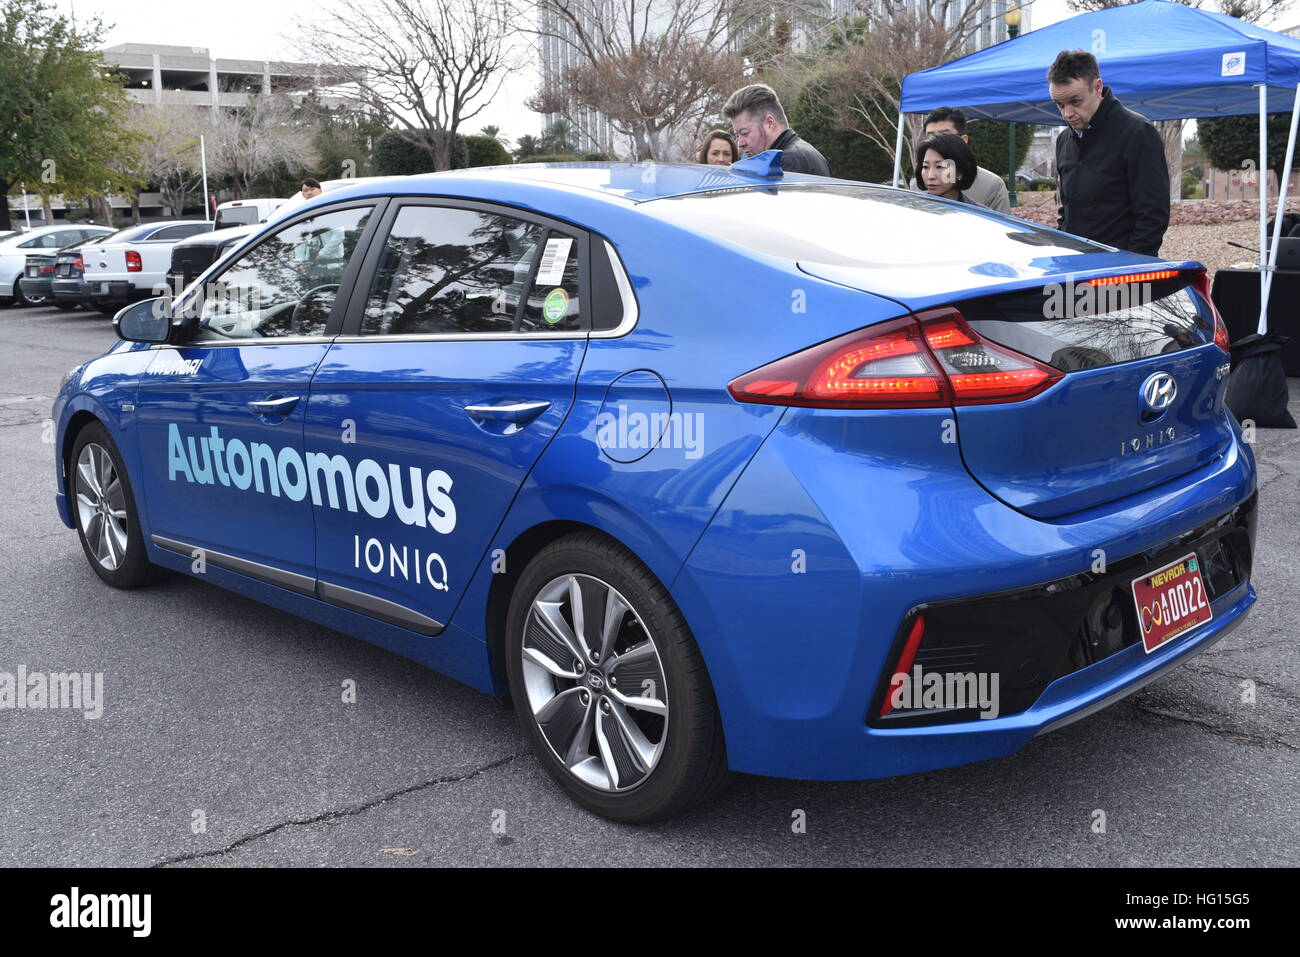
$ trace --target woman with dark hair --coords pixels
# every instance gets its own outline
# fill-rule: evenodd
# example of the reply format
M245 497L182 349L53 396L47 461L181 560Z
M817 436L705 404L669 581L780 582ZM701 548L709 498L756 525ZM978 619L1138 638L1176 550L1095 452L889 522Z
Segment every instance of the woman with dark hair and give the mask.
M973 184L978 168L971 149L959 136L949 133L940 133L924 137L916 147L915 164L917 189L942 198L978 205L962 192Z
M710 132L697 154L696 162L701 164L716 165L729 165L739 160L739 152L732 134L720 129L715 129Z

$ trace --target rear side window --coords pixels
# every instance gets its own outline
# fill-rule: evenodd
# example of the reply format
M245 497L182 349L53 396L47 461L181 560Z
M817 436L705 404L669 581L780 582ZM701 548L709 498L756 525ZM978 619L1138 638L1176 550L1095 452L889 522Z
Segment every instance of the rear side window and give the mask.
M421 335L569 331L581 329L579 286L579 245L577 237L512 217L469 209L429 206L407 206L400 210L385 243L363 316L363 335Z
M957 308L980 335L1066 372L1103 366L1179 351L1214 341L1214 321L1208 307L1194 291L1186 274L1152 281L1096 284L1069 280L1013 294L984 297L960 303Z

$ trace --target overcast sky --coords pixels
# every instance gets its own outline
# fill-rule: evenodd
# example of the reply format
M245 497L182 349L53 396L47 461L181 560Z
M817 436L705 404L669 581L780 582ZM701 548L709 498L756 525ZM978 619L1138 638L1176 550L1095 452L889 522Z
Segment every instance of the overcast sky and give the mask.
M291 38L295 21L331 4L338 5L341 0L186 0L182 3L151 0L55 0L55 5L83 19L98 16L106 25L106 45L133 42L205 47L217 58L294 59ZM531 69L514 74L491 105L469 123L471 133L487 123L498 125L512 141L524 133L540 133L540 116L527 110L522 103L537 85L536 56L528 57ZM1064 0L1034 0L1032 18L1036 30L1072 15Z

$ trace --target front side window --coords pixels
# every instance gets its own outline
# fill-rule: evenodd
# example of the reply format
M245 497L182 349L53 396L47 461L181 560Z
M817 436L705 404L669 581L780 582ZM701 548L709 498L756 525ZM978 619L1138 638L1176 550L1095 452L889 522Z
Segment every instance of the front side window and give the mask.
M428 206L407 206L399 211L385 245L363 316L363 335L421 335L567 331L580 330L579 291L579 244L575 236L508 216L469 209Z
M368 206L328 212L288 225L247 251L199 292L199 321L192 341L203 342L323 335L345 271L373 210Z

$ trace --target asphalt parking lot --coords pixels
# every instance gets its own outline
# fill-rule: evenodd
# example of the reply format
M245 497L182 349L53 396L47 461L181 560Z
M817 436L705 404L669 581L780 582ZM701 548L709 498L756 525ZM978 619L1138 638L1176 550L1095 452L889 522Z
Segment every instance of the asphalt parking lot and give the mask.
M110 322L95 312L0 308L0 487L9 498L0 529L0 671L78 671L104 674L103 714L95 721L69 710L0 710L0 865L110 866L414 865L1105 865L1138 866L1294 865L1300 850L1300 605L1300 431L1260 430L1255 447L1260 467L1261 513L1254 577L1260 600L1245 625L1194 661L1106 711L1036 740L1015 756L966 767L872 782L827 784L743 777L711 804L668 824L636 829L594 818L564 799L527 751L514 718L498 702L389 653L181 575L145 590L119 593L100 583L54 510L50 402L64 372L115 341ZM357 702L344 704L340 689L347 678L356 682ZM1292 412L1300 419L1300 380L1292 379Z

